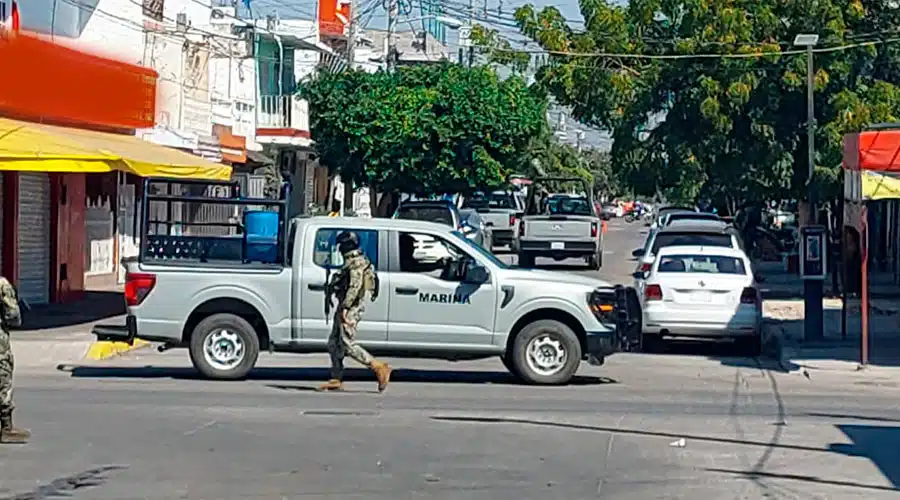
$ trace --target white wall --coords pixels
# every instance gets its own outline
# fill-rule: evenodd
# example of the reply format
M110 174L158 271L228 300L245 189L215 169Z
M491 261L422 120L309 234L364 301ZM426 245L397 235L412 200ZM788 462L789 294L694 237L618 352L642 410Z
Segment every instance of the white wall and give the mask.
M74 1L48 0L21 0L18 2L22 30L34 32L52 38L55 42L71 46L79 50L93 53L132 64L142 63L144 44L141 1L127 0L80 0ZM9 0L0 0L9 5Z
M181 97L181 86L179 82L183 79L182 63L183 57L183 42L171 36L152 33L147 33L146 65L158 71L157 90L156 123L162 128L180 129Z

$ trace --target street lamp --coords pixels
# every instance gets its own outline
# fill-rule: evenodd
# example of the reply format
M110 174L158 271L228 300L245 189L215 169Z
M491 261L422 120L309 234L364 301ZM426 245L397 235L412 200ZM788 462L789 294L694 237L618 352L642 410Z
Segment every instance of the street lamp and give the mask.
M820 250L828 245L810 243L817 241L824 243L821 239L825 229L818 226L817 195L814 179L815 153L815 134L816 122L814 112L814 79L813 49L819 40L818 34L797 34L792 45L806 48L807 58L807 143L808 167L807 182L808 204L808 218L806 227L801 229L801 269L804 269L804 336L806 340L822 339L824 335L823 287L824 275L827 271L824 264L829 252ZM808 264L815 269L814 257L821 266L814 277L807 269Z
M816 220L816 194L813 182L814 175L815 153L815 146L814 139L816 122L814 114L814 79L813 48L818 44L819 36L815 34L798 34L795 38L793 44L799 47L806 47L807 57L807 125L808 145L807 149L808 157L808 175L807 182L809 210L809 222L813 224Z

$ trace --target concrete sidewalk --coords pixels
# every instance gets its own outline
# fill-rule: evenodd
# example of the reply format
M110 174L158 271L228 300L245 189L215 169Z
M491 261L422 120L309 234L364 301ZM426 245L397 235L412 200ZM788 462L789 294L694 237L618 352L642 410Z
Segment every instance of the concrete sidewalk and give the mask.
M79 301L65 304L52 304L36 306L29 310L23 312L23 326L11 332L13 348L17 369L40 368L54 367L58 364L79 361L87 357L93 359L103 359L134 348L121 343L105 342L96 342L95 337L90 333L93 326L101 323L124 324L125 305L122 293L116 290L87 292L85 298ZM138 347L148 344L136 343Z
M770 342L769 354L778 359L783 369L787 371L822 370L850 373L860 372L861 320L859 301L848 301L846 336L842 335L841 299L825 299L823 303L825 316L823 339L815 341L805 341L804 336L804 305L802 299L789 300L765 300L764 305L764 317L766 332ZM896 377L900 382L900 307L900 300L873 299L870 304L869 327L869 374L873 370Z

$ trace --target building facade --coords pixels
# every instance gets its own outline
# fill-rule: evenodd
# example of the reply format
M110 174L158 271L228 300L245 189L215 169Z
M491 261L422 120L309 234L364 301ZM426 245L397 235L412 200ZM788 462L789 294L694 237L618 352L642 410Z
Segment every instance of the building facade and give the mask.
M138 140L136 131L154 127L158 73L140 66L145 41L142 6L128 0L97 0L91 9L70 10L65 2L24 1L13 7L13 0L1 0L0 15L17 10L19 33L0 39L0 56L11 67L30 67L31 71L6 75L0 82L0 128L6 136L0 155L0 218L3 274L16 283L21 297L31 304L76 300L89 288L115 282L123 247L117 239L126 228L133 235L140 176L159 175L158 165L168 165L171 176L185 176L196 167L199 176L214 175L217 179L231 174L228 168ZM115 48L116 58L100 57L109 55L111 46ZM120 193L132 193L130 198L119 197Z

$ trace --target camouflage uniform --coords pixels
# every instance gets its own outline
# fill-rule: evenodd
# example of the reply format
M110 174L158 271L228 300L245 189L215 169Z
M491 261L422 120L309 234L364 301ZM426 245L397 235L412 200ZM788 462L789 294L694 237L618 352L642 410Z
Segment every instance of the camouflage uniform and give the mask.
M1 322L0 327L0 443L25 443L30 435L27 431L14 428L12 424L12 414L14 409L13 396L13 376L14 362L10 339L9 327L17 327L21 325L21 316L16 291L7 279L0 277L0 315Z
M388 384L391 368L387 364L378 361L356 342L357 327L365 308L363 303L367 293L372 294L376 286L375 273L369 260L360 249L354 249L343 256L344 262L340 272L348 275L348 286L342 297L338 297L340 304L336 309L332 329L327 344L331 362L331 379L325 384L321 386L321 390L341 390L344 370L343 359L347 356L372 369L378 379L379 391L383 391Z

